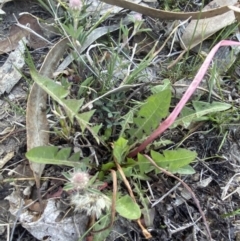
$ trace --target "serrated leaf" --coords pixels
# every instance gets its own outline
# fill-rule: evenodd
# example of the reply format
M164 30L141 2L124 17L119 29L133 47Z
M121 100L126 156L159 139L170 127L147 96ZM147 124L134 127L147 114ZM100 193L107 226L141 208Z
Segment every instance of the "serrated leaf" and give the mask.
M232 105L227 103L219 102L215 102L209 103L201 101L192 101L194 108L196 111L196 117L200 117L207 114L217 112L226 110L232 107Z
M91 128L88 128L88 130L93 136L99 145L100 141L103 142L101 138L99 137L98 133L102 126L102 124L99 125L91 126Z
M29 70L34 81L52 97L59 105L63 106L63 107L72 122L74 117L76 118L82 130L88 129L97 141L99 144L99 139L97 135L96 130L92 131L89 125L89 121L93 114L95 110L93 110L83 113L79 114L78 112L83 103L83 99L77 100L68 100L64 99L65 97L69 95L69 91L64 88L64 87L60 85L48 78L39 74L34 67Z
M49 159L49 158L51 159L55 157L59 149L58 147L54 146L40 146L42 147L37 147L33 148L29 151L26 154L26 156L30 161L34 155L34 157L36 156L40 157L44 159Z
M142 175L147 173L155 169L155 167L150 163L146 157L139 153L138 154L138 161L140 173Z
M105 164L102 164L101 170L106 171L110 170L110 169L115 167L116 166L114 162L109 162Z
M73 161L74 162L79 161L80 157L80 152L75 152L77 153L73 153L69 158L69 161Z
M137 114L137 117L134 118L133 121L137 128L131 127L133 128L128 131L132 140L135 136L138 139L142 138L142 136L151 134L153 130L155 130L159 124L161 120L167 116L171 98L171 93L170 89L166 89L166 90L150 96L147 100L145 104L143 104Z
M130 128L130 125L128 125L133 123L134 110L130 110L127 114L122 117L123 119L124 120L120 122L121 128L121 132L119 136L123 136L124 131Z
M76 115L76 118L82 130L83 131L84 131L88 124L90 119L94 113L95 111L96 110L93 110L79 114Z
M130 220L132 220L139 219L141 215L141 211L139 205L133 201L131 197L128 195L126 195L117 200L116 205L116 210L121 216L126 218Z
M56 155L56 157L55 155L56 159L63 160L67 160L69 157L71 152L71 148L69 146L68 148L64 148L59 150Z
M26 153L26 157L31 161L37 163L45 164L62 165L70 166L78 168L80 168L82 167L82 163L81 162L69 161L67 157L70 155L69 148L64 148L59 151L58 152L59 148L54 146L41 146L33 148Z
M161 147L165 147L166 146L175 143L173 141L166 139L159 139L161 140L157 140L152 143L152 145L154 148L152 149L159 149Z
M125 176L128 177L133 177L133 168L130 166L126 166L128 167L122 167L122 170Z
M113 154L114 156L118 162L118 163L122 163L122 162L125 158L127 151L129 147L127 144L128 142L127 140L121 137L115 142L114 141Z
M151 92L154 94L158 93L166 89L170 89L171 87L171 83L169 79L165 79L161 82L163 82L163 84L151 87Z
M163 151L163 154L161 154L152 150L151 152L151 156L152 158L156 163L156 164L165 169L167 169L171 172L178 172L178 169L187 165L192 162L196 158L197 154L195 151L190 151L186 149L182 149L180 148L176 150L167 150Z
M127 158L126 165L128 166L132 166L133 167L139 164L138 163L138 162L131 158Z
M50 95L53 99L59 103L60 102L62 102L62 99L68 96L69 92L69 91L59 84L58 84L47 77L40 75L36 70L36 69L31 68L30 71L32 77L35 82Z
M190 109L192 108L184 107L183 109L180 115L180 116L174 123L171 127L176 127L177 125L181 125L185 128L188 128L191 123L196 121L200 121L202 117L208 114L209 114L226 110L232 107L232 105L227 103L218 102L214 102L210 103L201 101L193 101L193 106L195 110Z
M188 107L184 107L181 112L180 115L175 121L171 127L172 128L174 128L179 125L183 126L184 128L188 128L190 124L194 121L196 121L196 112L192 109Z
M72 124L73 122L73 120L75 116L78 112L84 101L84 98L83 98L79 100L73 99L64 100L65 106L66 104L65 108L64 108Z

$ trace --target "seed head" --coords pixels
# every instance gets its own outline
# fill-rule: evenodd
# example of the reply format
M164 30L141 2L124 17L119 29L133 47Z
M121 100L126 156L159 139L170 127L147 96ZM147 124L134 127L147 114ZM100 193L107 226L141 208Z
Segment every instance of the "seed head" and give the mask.
M110 198L105 195L101 193L95 193L88 191L87 191L83 193L77 193L72 195L71 200L71 204L75 206L75 211L79 210L87 212L85 213L90 216L95 215L97 219L100 218L101 215L104 210L109 209L111 205L111 201Z

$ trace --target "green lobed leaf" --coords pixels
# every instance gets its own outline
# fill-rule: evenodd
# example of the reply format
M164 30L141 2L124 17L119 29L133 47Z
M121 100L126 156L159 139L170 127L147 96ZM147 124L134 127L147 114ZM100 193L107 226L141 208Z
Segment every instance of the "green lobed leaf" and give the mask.
M186 149L178 148L180 149L174 150L167 150L163 151L163 154L161 154L152 150L151 151L151 155L152 159L156 162L156 164L163 168L168 170L171 172L178 172L178 168L179 169L187 165L193 161L197 157L197 153L194 151L190 151Z
M56 155L56 157L55 155L56 159L63 160L67 160L69 157L71 152L71 148L69 146L68 148L64 148L59 150Z
M126 195L117 200L116 205L116 210L121 216L131 220L133 220L137 219L141 217L141 211L139 205L133 201L131 197L128 195Z
M121 128L121 132L119 136L123 136L124 131L130 128L130 125L128 125L133 123L134 110L130 110L127 114L122 117L123 121L120 122Z
M99 144L99 138L97 135L96 130L99 130L99 128L95 128L94 130L91 129L89 125L89 121L92 116L93 115L95 110L93 110L83 113L79 114L78 112L80 107L82 106L84 99L76 100L69 100L63 99L69 95L69 91L62 86L58 84L52 80L46 77L39 74L34 67L35 66L31 66L30 71L32 77L34 81L52 97L59 105L63 106L63 107L67 114L71 122L73 122L73 120L74 116L77 120L83 132L87 128L97 141Z
M30 161L37 163L45 164L62 165L70 166L72 167L81 168L83 164L80 162L73 161L69 161L70 158L68 158L70 154L71 149L69 148L64 148L59 151L58 152L59 148L54 146L41 146L33 148L26 153L26 158ZM88 159L89 162L89 158L85 158L81 161L84 163L84 159Z
M207 114L217 112L223 111L228 109L232 107L232 105L227 103L221 102L215 102L209 103L201 101L192 101L194 108L196 111L196 117L200 117Z
M138 162L131 158L127 158L126 162L124 163L126 166L130 166L133 167L138 166Z
M75 152L77 153L73 153L71 156L70 158L69 156L69 161L73 161L74 162L79 161L80 157L80 152Z
M151 87L151 92L154 94L158 93L166 89L170 89L171 87L171 83L169 79L164 79L162 82L164 83L160 85L158 85Z
M116 166L114 162L109 162L105 164L102 164L101 169L103 171L107 171L113 168L115 168L115 166Z
M115 142L114 143L113 154L116 159L119 163L122 163L123 159L124 160L128 150L129 149L128 142L127 140L121 137Z
M96 110L93 110L79 114L76 114L76 118L82 130L84 131L88 124L90 119L94 113L95 111Z
M201 121L201 117L205 116L205 115L209 114L226 110L231 108L232 106L231 104L220 102L214 102L210 103L201 101L193 101L193 106L195 110L192 109L188 107L184 107L181 113L179 118L177 118L177 119L171 127L172 128L178 126L176 125L181 125L185 128L188 128L191 123L197 121Z
M73 122L73 120L75 116L78 112L84 101L84 98L83 98L79 100L73 99L64 100L65 106L65 108L64 108L72 124Z
M103 136L104 140L109 140L110 136L111 138L112 132L112 127L106 127L104 133L104 134Z
M161 92L151 95L147 100L145 104L143 104L137 114L137 117L134 118L133 121L136 126L136 128L132 127L128 132L132 140L135 136L138 139L142 138L145 135L149 135L153 132L152 131L156 129L159 124L161 120L167 116L170 104L171 97L171 93L170 89L166 89Z
M69 95L69 91L62 86L58 84L52 80L47 77L40 75L35 69L31 69L30 67L30 72L33 79L36 83L50 95L53 99L59 103L62 103L62 99L68 96Z
M138 154L138 161L140 173L142 175L151 171L155 169L155 167L150 163L146 157L139 153Z
M129 166L125 167L122 167L122 170L125 176L128 177L133 177L133 167Z
M98 135L98 133L100 129L102 126L102 124L98 125L92 126L89 130L97 142L100 143L100 139Z
M166 139L159 139L161 140L157 140L152 143L153 149L159 149L161 147L165 147L166 146L175 143L173 141Z
M183 126L184 128L188 128L192 122L197 120L196 117L196 112L191 108L185 106L182 110L179 117L177 118L171 127L172 128L174 128L179 125Z
M30 160L35 159L35 157L41 157L43 159L52 159L56 156L59 149L58 147L54 146L40 146L42 147L37 147L33 148L26 153L26 157Z

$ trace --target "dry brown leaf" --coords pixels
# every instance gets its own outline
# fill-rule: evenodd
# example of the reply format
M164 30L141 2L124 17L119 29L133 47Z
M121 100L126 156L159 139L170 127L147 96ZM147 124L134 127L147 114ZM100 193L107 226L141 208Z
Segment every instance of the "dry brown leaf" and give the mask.
M193 48L207 38L223 28L231 24L235 21L235 16L234 11L229 11L219 16L216 16L212 18L203 19L199 20L192 20L185 30L182 36L182 40L181 47L184 49ZM215 0L211 2L202 10L208 10L214 8L218 6L230 5L234 5L239 1L237 0Z
M18 44L24 37L25 36L27 36L27 32L23 30L16 26L12 26L11 31L10 29L10 34L8 38L0 41L0 54L8 53L9 52L17 48Z
M10 30L9 36L5 39L0 41L0 54L7 53L15 49L18 45L19 41L24 38L25 36L28 41L28 46L34 49L40 48L46 46L46 42L35 35L25 30L18 26L14 25L13 25ZM30 28L35 32L40 35L42 35L42 31L40 27L36 18L29 14L22 14L18 20L20 24L25 25L29 25L29 29Z
M137 12L144 14L144 15L163 20L185 20L189 18L194 19L200 19L209 18L220 15L229 11L229 10L228 6L224 6L206 11L202 12L190 12L184 13L180 12L172 12L160 10L148 7L147 7L124 0L100 0L103 2L113 5L117 6ZM228 5L230 4L225 4Z
M39 202L36 202L31 199L26 199L28 200L24 200L25 205L27 206L28 210L30 210L34 212L40 213L41 211L41 207ZM47 203L47 201L45 200L43 200L44 209L46 207Z
M35 82L31 90L28 100L27 107L26 119L27 139L27 149L29 150L35 147L40 146L45 146L49 144L49 137L48 130L49 132L48 122L46 116L46 106L47 96L46 92L39 87ZM53 73L56 68L59 61L63 55L67 46L68 41L66 38L61 40L55 45L53 47L49 52L45 59L43 64L40 70L40 74L51 78ZM30 162L31 169L33 170L34 175L37 187L40 188L40 178L44 169L45 164L41 164Z

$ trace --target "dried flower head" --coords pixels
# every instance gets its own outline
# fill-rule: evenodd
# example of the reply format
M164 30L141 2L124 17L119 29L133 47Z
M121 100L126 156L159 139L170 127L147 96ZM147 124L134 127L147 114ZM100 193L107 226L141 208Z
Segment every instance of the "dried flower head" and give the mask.
M97 219L100 218L101 215L104 210L108 210L109 209L111 205L111 201L110 198L105 195L101 193L95 193L88 191L87 191L83 193L77 193L72 195L71 200L71 204L75 206L75 210L77 211L78 210L85 211L87 215L91 216L94 215L95 215Z
M90 177L88 173L80 171L75 171L75 172L71 174L70 182L72 183L74 189L76 189L80 190L86 188L88 183L90 179Z
M88 186L89 181L91 177L88 173L84 172L81 170L74 170L73 172L65 173L64 171L63 175L67 178L69 182L66 183L64 187L64 190L82 190L87 188Z
M82 9L82 5L83 5L81 0L69 0L69 6L72 10L79 11Z

